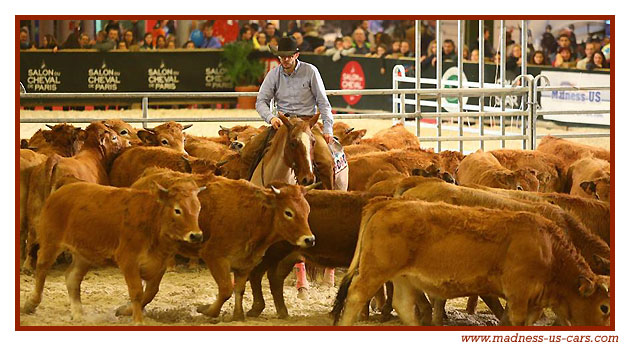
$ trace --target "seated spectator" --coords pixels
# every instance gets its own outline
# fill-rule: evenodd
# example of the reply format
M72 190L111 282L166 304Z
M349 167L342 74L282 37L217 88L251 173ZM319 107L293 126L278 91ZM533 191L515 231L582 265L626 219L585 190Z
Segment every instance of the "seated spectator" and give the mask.
M305 41L303 36L300 32L296 32L292 35L295 39L300 52L311 52L314 50L313 49L309 43L310 42Z
M118 40L119 36L118 29L114 26L110 26L109 31L108 30L106 39L102 41L95 44L94 48L100 51L107 51L114 50L118 45Z
M184 49L194 49L196 48L194 42L190 40L186 42L182 47Z
M257 32L253 39L254 47L254 48L259 50L262 51L269 51L269 48L267 44L267 37L265 33L263 32Z
M571 43L569 36L565 33L564 33L559 36L557 40L558 48L555 54L552 54L549 58L550 61L554 62L557 60L557 56L559 55L561 50L565 48L569 49L570 59L575 60L574 52L572 51L570 47Z
M150 33L145 33L142 44L140 47L141 50L153 50L154 48L153 39L153 35Z
M82 33L79 37L79 48L82 49L91 49L94 42L91 42L88 35L86 33Z
M546 57L543 51L539 50L538 50L533 53L531 61L527 64L534 65L549 65L548 61L546 61Z
M410 57L414 57L413 52L410 51L410 45L409 41L405 39L405 40L400 41L400 45L399 52L388 55L388 58L393 58Z
M397 39L393 41L391 45L391 49L390 54L392 57L395 56L400 53L400 50L401 40Z
M168 40L166 49L176 49L176 47L175 40Z
M50 49L54 51L55 53L58 49L58 45L54 36L50 34L47 34L42 37L42 43L40 47L38 48L43 49Z
M484 53L485 57L491 57L495 54L492 43L489 39L490 39L490 33L489 29L485 28L484 31ZM473 49L479 49L480 44L478 39L477 38L475 42L472 46Z
M23 28L20 31L20 49L29 49L33 47L33 43L31 41L30 43L29 33L27 29Z
M442 57L443 61L450 61L457 62L457 55L455 49L455 45L452 39L446 39L443 44ZM402 49L402 44L401 47Z
M269 40L269 44L267 45L271 48L272 47L276 48L278 47L278 43L279 39L277 36L272 36Z
M63 49L76 49L80 48L79 42L80 34L80 27L76 25L76 21L70 21L70 27L73 28L72 32L70 33L66 39L62 44L60 48Z
M240 29L238 39L238 41L243 41L251 43L253 45L252 37L253 37L251 29L249 26L244 26Z
M473 62L478 63L479 61L479 50L474 48L470 54L470 61Z
M203 43L198 47L201 48L220 48L223 46L218 38L213 36L214 31L213 28L212 24L210 22L206 22L203 26Z
M556 55L555 59L552 63L553 68L554 67L569 68L574 68L576 65L576 61L572 58L571 51L569 47L562 47Z
M333 47L329 49L325 52L326 55L331 56L333 61L337 61L341 59L341 56L346 56L354 53L355 49L352 45L352 39L348 36L341 38L337 38Z
M466 45L464 45L462 51L462 56L464 61L469 61L470 55L469 47Z
M591 59L595 51L595 45L591 42L587 43L586 43L584 51L585 53L585 57L577 62L576 64L576 68L578 69L587 70L586 66L587 64Z
M166 40L164 36L162 35L161 35L157 37L155 44L155 48L158 49L165 49L166 47Z
M358 27L354 31L352 35L354 42L355 53L353 54L364 55L370 53L370 47L368 42L366 42L366 37L365 33L362 28Z
M590 61L586 64L586 69L590 71L597 69L608 68L609 68L609 66L604 54L600 51L597 51L593 53L593 54Z
M96 35L95 44L102 43L107 39L107 32L104 30L99 30Z
M137 43L132 30L127 30L123 35L123 40L120 42L125 42L125 45L129 51L138 51L139 47Z
M126 42L123 40L121 40L118 44L116 50L124 51L128 51Z
M277 32L275 25L272 23L270 22L266 24L265 27L264 31L267 37L267 41L270 42L272 37L276 37L278 39L281 37L279 32Z
M512 48L512 54L507 58L505 66L506 70L510 70L518 73L520 69L522 62L522 54L521 45L517 44L515 44Z
M387 54L387 52L388 50L386 45L381 43L381 44L378 45L375 52L369 55L371 57L380 58L384 58Z
M421 60L421 68L424 69L431 67L435 67L437 62L437 42L434 40L429 43L429 45L427 49L427 55L421 57L420 62Z

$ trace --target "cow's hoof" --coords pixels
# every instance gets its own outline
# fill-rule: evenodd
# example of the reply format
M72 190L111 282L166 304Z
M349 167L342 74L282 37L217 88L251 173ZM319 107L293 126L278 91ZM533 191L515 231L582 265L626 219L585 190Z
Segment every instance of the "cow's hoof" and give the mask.
M287 311L285 310L283 311L279 311L277 314L279 319L288 319L289 317L289 315Z
M215 311L217 312L211 311L211 305L202 305L197 307L197 312L209 317L214 318L219 316L220 311Z
M122 305L116 309L115 314L117 316L131 316L132 314L132 310L130 305Z
M243 313L239 313L241 314L234 314L232 318L233 323L235 321L244 321L245 319L245 317Z
M34 313L37 306L38 305L34 304L27 300L22 308L20 309L21 313L30 314Z
M255 305L247 312L246 316L249 317L259 317L262 312L264 309L264 305L260 306Z

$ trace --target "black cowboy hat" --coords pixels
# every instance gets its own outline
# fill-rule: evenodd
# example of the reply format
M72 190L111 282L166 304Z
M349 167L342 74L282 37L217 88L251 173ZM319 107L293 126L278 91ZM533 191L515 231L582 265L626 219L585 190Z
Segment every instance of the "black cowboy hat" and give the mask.
M277 48L270 46L271 53L277 56L290 56L300 51L294 38L290 37L284 37L279 40Z

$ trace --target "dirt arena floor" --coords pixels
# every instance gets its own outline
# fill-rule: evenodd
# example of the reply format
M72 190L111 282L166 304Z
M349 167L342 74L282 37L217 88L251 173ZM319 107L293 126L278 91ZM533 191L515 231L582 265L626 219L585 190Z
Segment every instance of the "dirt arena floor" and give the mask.
M259 318L248 318L243 322L231 322L233 298L226 302L219 319L211 319L195 311L198 305L211 303L217 293L217 287L207 268L189 269L181 265L174 270L167 272L160 286L160 291L153 302L147 306L145 313L145 325L176 326L331 326L332 320L329 315L338 288L312 283L307 301L299 299L295 287L295 278L292 273L285 282L284 293L290 316L287 320L277 319L267 280L262 281L267 308ZM20 314L20 325L25 326L120 326L133 324L130 317L115 317L114 310L128 301L128 293L124 279L117 268L100 268L89 271L82 285L82 295L84 318L79 321L72 320L63 272L63 265L59 265L48 275L42 303L33 315ZM478 306L476 315L468 315L465 310L466 298L447 301L448 325L469 325L478 326L497 325L498 321L481 301ZM151 109L148 116L156 118L213 117L257 117L256 111L240 110L188 109L173 110L169 109ZM140 110L74 112L52 111L30 111L22 110L21 118L104 118L132 118L141 116ZM538 134L576 132L609 132L605 128L570 128L549 122L539 122ZM345 122L358 129L368 129L366 137L393 124L391 120L349 120ZM225 122L223 123L197 123L186 132L196 135L216 136L220 125L230 127L243 122ZM33 287L35 281L31 275L20 274L20 292L21 306ZM382 322L377 314L372 314L369 320L357 324L365 326L397 326L402 324L397 318ZM21 124L20 129L20 138L29 138L38 128L43 128L44 124ZM581 139L576 141L610 149L609 138ZM252 298L248 285L244 299L245 311L251 307ZM547 311L544 318L539 321L540 325L552 325L553 314ZM476 151L479 142L468 142L464 148L465 152ZM499 141L488 141L485 150L500 148ZM435 129L423 128L421 136L435 136ZM458 142L446 142L444 149L457 149ZM509 148L520 148L521 142L513 141L507 143ZM340 284L343 270L336 270L336 284ZM519 132L517 127L508 127L508 132ZM432 147L436 143L422 143L424 148ZM263 121L248 123L255 126L263 125ZM445 130L445 134L454 136L457 132ZM486 128L486 132L494 130L498 128ZM411 131L415 131L415 127L407 127ZM87 124L74 124L81 127Z

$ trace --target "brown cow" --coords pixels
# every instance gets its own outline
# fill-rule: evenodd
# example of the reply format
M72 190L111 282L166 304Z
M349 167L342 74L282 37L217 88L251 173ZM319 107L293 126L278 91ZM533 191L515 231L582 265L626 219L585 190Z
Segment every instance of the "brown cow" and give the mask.
M175 171L190 173L207 173L205 172L220 173L215 161L189 157L176 150L165 147L146 147L140 146L126 149L115 159L112 165L109 176L111 185L121 187L127 187L132 185L142 174L145 169L151 167L159 167L168 168Z
M366 135L367 129L355 130L345 123L336 121L333 125L333 135L338 138L339 143L343 146L347 146L356 144L360 143L362 137Z
M567 173L568 179L567 187L571 195L575 195L587 198L594 198L608 203L610 199L610 162L596 158L593 158L590 154L574 162L569 168Z
M357 248L349 270L339 289L333 312L336 324L341 316L340 325L351 325L367 300L388 280L394 281L394 306L403 323L415 325L420 323L415 313L416 298L419 290L433 296L447 299L474 294L487 293L505 298L509 306L507 316L514 325L531 325L541 316L543 307L551 307L563 325L609 325L610 307L609 293L603 279L592 272L586 263L556 225L541 216L525 212L500 211L492 209L453 206L443 203L433 203L400 199L386 200L378 199L369 203L364 209ZM424 303L420 311L427 311Z
M187 136L186 141L185 148L187 153L192 156L208 160L219 161L225 157L233 153L234 151L230 149L227 145L210 140L199 139L200 137Z
M501 189L491 188L479 185L470 185L470 187L481 189L505 196L529 201L540 202L547 202L558 206L573 216L580 222L593 234L597 235L610 246L610 207L608 203L598 200L560 193L538 193L523 191L514 191Z
M556 156L542 152L527 150L505 149L489 151L499 162L504 167L511 170L516 170L522 168L532 169L536 171L536 177L539 182L539 192L564 192L564 188L566 183L565 169L562 162Z
M35 230L40 213L46 199L51 192L66 183L82 181L106 185L110 184L107 173L113 159L121 149L124 141L118 139L118 134L99 121L89 125L83 134L84 143L80 152L75 156L68 158L53 155L48 158L45 163L34 168L30 178L27 205L27 259L25 263L26 271L32 269L34 264L32 251L37 239Z
M409 175L413 175L415 170L426 170L429 166L434 165L438 168L440 172L447 172L452 175L454 171L447 171L452 167L456 167L459 156L447 151L438 154L418 148L408 148L406 149L393 150L385 152L377 152L349 158L348 162L349 166L349 185L348 190L355 190L362 191L366 190L366 185L371 176L378 170L394 172L398 172Z
M178 241L201 242L203 236L198 224L200 205L197 195L201 189L191 180L173 185L167 189L158 186L158 192L109 187L88 183L70 184L61 188L51 195L44 206L38 231L40 246L37 262L35 289L24 305L22 312L32 313L40 303L46 277L58 254L66 248L73 254L73 261L65 275L70 299L73 320L81 318L80 285L90 266L106 264L113 260L121 270L127 283L132 304L127 310L133 314L133 322L142 323L142 309L152 300L159 290L159 285L166 268L166 260L174 254ZM143 290L143 279L147 284Z
M567 168L575 161L590 153L595 157L610 162L610 151L606 149L601 148L578 143L563 139L550 136L545 136L535 150L555 155L562 161L565 168Z
M104 121L105 125L112 129L118 134L121 139L128 141L124 146L137 145L141 143L140 139L139 139L137 134L138 130L131 126L131 125L120 119L109 119Z
M540 215L556 223L577 248L595 273L605 275L610 275L610 247L598 237L590 233L579 221L559 207L545 202L525 201L502 196L490 192L446 183L442 180L434 178L413 177L401 181L394 195L415 198L430 202L444 202L455 205L472 207L476 206L497 209L517 211L526 211Z
M26 254L27 218L26 219L27 204L30 176L35 167L43 164L46 160L48 156L26 149L20 149L20 258L24 261Z
M362 144L355 144L349 145L344 147L344 151L348 158L352 157L356 157L358 156L375 152L381 152L390 150L385 147L380 147L374 146L370 144L366 144L360 143Z
M537 171L529 168L521 168L513 170L503 167L497 159L492 154L480 150L467 156L462 160L455 173L455 178L458 184L464 185L477 184L492 187L514 190L539 191L539 182L536 177Z
M420 147L420 143L417 137L406 129L403 124L397 124L389 128L379 131L370 138L361 140L360 144L369 144L378 147L384 147L388 149L418 148Z
M63 123L52 126L46 125L50 130L38 130L28 141L28 145L22 145L22 149L32 148L41 154L50 155L54 153L64 157L69 157L74 155L80 150L83 143L82 139L84 135L81 128L77 128L69 124Z
M168 147L186 154L184 147L184 137L183 130L190 128L192 124L184 126L173 121L169 121L154 128L146 128L143 130L138 130L137 135L143 143L144 145L151 146L157 146Z
M199 194L201 209L199 224L207 241L200 247L180 247L178 252L187 257L201 257L209 268L220 289L216 300L212 305L201 306L196 310L210 317L217 317L225 301L235 293L234 320L244 320L242 300L246 281L250 272L261 260L266 251L272 244L284 240L301 247L309 247L314 245L315 239L309 228L307 221L310 208L303 196L309 188L293 185L267 189L256 186L244 180L232 180L220 177L208 177L205 183L207 190ZM167 187L177 180L178 173L166 172L162 175L154 174L133 184L134 188L147 189L152 180ZM234 285L231 280L230 271L234 272Z

